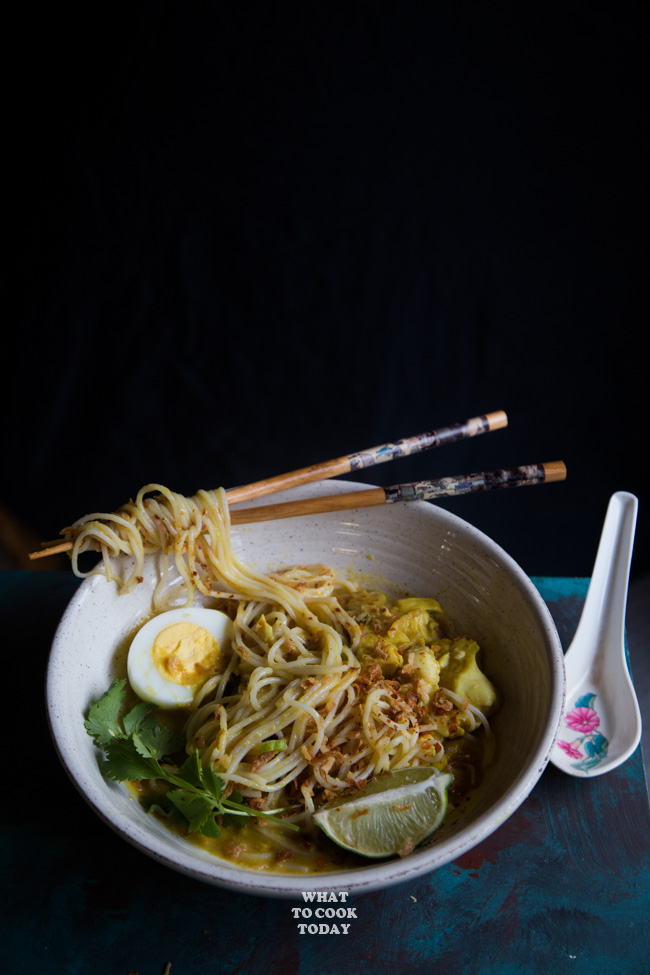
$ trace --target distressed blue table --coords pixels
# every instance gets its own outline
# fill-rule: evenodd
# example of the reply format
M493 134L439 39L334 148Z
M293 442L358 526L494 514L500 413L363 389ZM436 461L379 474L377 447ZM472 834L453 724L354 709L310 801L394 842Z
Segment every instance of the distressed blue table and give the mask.
M170 975L369 975L471 973L475 975L648 975L650 952L650 812L640 751L620 769L589 781L573 779L549 766L526 802L489 839L453 863L428 876L381 892L348 899L352 914L347 935L300 934L292 909L296 902L234 895L192 880L163 867L118 838L91 811L69 781L56 756L47 731L42 689L49 645L60 615L78 583L70 574L55 572L0 572L0 615L3 645L4 786L1 807L2 891L0 970L7 975L129 975L161 975L171 962ZM553 614L566 649L577 624L589 581L582 579L534 579Z

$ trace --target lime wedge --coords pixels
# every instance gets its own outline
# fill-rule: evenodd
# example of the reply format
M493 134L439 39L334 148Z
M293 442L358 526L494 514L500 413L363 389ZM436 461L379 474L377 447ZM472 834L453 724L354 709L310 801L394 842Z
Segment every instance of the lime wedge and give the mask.
M453 776L428 767L417 766L398 770L380 776L364 788L351 795L328 802L314 814L313 820L339 846L368 857L380 858L398 854L404 856L441 826L447 807L447 790Z

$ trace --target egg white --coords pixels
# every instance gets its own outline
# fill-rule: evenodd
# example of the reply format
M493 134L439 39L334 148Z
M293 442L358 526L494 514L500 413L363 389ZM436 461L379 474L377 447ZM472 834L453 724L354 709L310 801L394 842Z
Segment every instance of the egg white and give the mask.
M222 653L226 650L232 637L233 629L232 621L227 615L217 610L198 607L186 607L161 613L145 623L135 636L128 651L127 670L129 682L137 695L143 700L168 709L183 707L191 704L197 691L196 686L182 685L165 679L155 665L152 654L154 643L159 633L168 626L177 623L192 623L207 630L219 643Z

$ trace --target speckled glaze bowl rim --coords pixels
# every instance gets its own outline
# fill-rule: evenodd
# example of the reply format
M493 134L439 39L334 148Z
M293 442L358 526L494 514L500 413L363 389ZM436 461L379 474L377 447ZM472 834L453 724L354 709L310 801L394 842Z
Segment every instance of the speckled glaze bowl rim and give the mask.
M346 890L355 895L382 889L420 877L457 859L491 835L523 802L537 783L548 762L558 731L564 705L565 687L562 646L549 610L535 586L515 560L488 536L453 513L427 502L408 502L410 509L421 511L425 518L439 519L447 530L462 533L500 565L515 582L536 617L546 649L551 683L546 724L535 749L508 790L469 826L437 845L415 852L406 858L384 861L370 861L368 866L310 876L270 874L239 868L215 857L200 861L196 854L196 848L185 842L182 848L176 848L166 834L156 835L129 816L116 816L110 797L111 786L90 776L69 732L70 715L62 713L56 706L57 694L66 678L66 626L84 600L89 600L95 587L108 585L102 575L92 576L82 582L63 614L52 643L46 679L47 716L56 751L73 784L101 819L124 839L156 861L185 875L234 892L270 897L299 898L303 890L335 891ZM356 482L324 481L283 493L273 500L347 491L369 487ZM292 519L293 523L307 519Z

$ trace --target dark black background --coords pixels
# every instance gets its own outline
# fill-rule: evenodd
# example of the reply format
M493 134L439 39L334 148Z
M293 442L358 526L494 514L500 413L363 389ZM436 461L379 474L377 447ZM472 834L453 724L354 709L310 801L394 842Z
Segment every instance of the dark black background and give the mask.
M461 498L445 505L499 540L530 574L589 575L608 498L620 488L641 498L634 571L648 570L647 486L645 243L646 18L642 4L360 3L236 2L25 7L6 32L10 68L5 86L9 228L1 401L0 501L47 539L82 513L114 509L151 480L183 492L242 483L502 408L509 414L509 429L371 470L355 478L383 484L560 459L569 467L566 483Z

